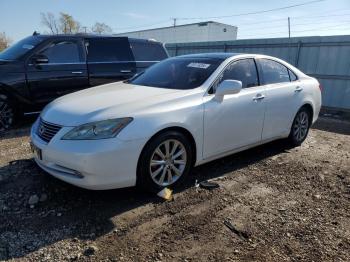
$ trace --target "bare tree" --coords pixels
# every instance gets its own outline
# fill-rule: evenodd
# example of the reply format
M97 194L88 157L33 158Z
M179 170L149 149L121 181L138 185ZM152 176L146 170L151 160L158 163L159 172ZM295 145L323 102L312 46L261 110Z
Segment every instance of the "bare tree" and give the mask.
M53 13L48 12L46 13L41 13L41 21L43 25L49 29L51 34L56 34L63 33L68 34L77 33L81 31L81 24L77 21L70 15L66 13L61 12L58 19Z
M41 23L49 29L52 34L56 34L60 33L59 29L58 22L54 14L49 12L45 13L41 13Z
M8 48L12 41L9 37L6 36L5 32L1 33L0 34L0 51L3 51L1 50Z
M112 32L112 28L106 24L105 23L101 23L97 22L92 26L91 31L98 34L105 34L110 33Z

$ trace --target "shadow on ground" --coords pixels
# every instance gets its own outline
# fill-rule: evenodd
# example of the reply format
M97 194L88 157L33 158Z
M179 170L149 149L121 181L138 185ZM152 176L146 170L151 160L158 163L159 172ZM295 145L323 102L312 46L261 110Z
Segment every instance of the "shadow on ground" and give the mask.
M41 171L32 160L28 159L15 161L6 166L0 168L0 174L2 182L0 178L0 204L4 206L2 212L0 207L1 220L0 227L0 259L18 258L64 239L70 239L93 240L110 232L117 226L111 219L125 212L150 203L158 204L161 200L157 196L142 192L135 188L104 191L91 191L82 189L69 185L54 178ZM179 191L183 191L193 186L196 179L200 181L215 178L250 165L269 157L285 152L289 149L283 141L277 141L265 145L217 160L194 169L188 181ZM34 208L30 208L28 200L34 193L41 197L44 193L48 198L43 202L39 202ZM118 234L125 234L125 232L118 230Z

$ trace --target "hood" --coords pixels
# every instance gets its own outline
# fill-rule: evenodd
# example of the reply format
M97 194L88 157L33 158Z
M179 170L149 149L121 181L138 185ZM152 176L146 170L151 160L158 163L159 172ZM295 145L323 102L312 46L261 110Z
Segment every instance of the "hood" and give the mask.
M128 84L122 82L118 82L87 89L64 96L55 100L45 107L40 116L46 121L64 126L77 126L86 123L108 119L123 117L133 117L137 114L142 112L150 107L182 96L188 90L177 90L151 87Z

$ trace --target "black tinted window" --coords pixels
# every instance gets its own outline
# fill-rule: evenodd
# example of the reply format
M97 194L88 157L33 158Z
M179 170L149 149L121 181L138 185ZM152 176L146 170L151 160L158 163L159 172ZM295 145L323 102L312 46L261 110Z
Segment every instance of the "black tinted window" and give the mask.
M289 74L290 78L290 81L296 81L297 79L297 78L296 74L292 72L292 71L288 69Z
M129 42L127 38L98 38L94 39L88 39L88 58L89 62L107 62L128 61L133 61L134 59L131 51Z
M45 49L40 52L41 55L45 55L48 59L50 64L51 63L75 63L80 62L82 61L79 54L79 48L77 43L76 42L66 41L60 41L58 42L54 42L48 45Z
M227 67L223 73L221 77L219 82L222 82L224 80L238 80L242 82L242 87L245 88L257 86L259 85L258 77L256 68L255 63L253 59L242 59L244 60L239 60L234 62Z
M203 84L206 79L210 76L222 61L218 59L200 58L169 58L150 67L142 74L130 80L130 83L138 85L150 86L155 87L175 89L190 89L198 87Z
M288 70L285 66L279 63L272 60L264 59L259 59L259 62L261 66L263 75L264 84L269 84L286 82L290 82Z
M30 36L14 44L1 52L0 53L0 59L7 60L16 60L43 41L43 39L35 36Z
M142 42L134 41L136 42L131 42L131 48L134 55L136 61L160 61L167 58L168 57L162 45L158 43L146 42Z

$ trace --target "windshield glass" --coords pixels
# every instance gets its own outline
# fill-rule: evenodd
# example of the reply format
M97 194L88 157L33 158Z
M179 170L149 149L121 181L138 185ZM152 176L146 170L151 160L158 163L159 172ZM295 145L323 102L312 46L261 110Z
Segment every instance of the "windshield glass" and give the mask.
M129 80L129 83L139 85L173 89L192 89L198 87L204 83L220 64L224 60L211 58L201 58L179 57L177 58L170 58L156 64L147 69L143 74L140 74Z
M33 48L43 40L42 38L33 36L30 36L18 42L7 48L1 52L0 53L0 60L15 60L19 58Z

